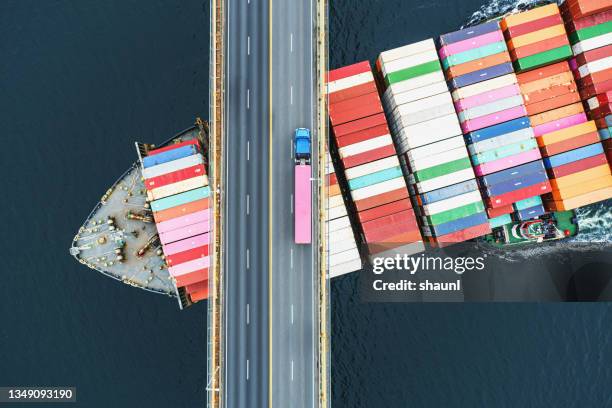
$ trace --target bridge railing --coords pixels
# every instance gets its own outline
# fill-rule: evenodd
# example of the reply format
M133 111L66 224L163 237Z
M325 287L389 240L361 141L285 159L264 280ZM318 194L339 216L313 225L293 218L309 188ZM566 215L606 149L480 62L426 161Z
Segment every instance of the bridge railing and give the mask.
M209 278L208 320L207 336L208 340L207 361L207 408L223 408L223 372L222 368L223 350L223 280L224 256L222 243L224 239L224 222L223 209L224 193L223 189L225 176L223 164L221 159L224 153L224 65L223 61L225 47L224 40L224 0L210 0L210 12L209 83L209 106L210 136L209 169L212 187L211 202L213 225L211 229L211 264Z
M326 83L328 67L328 0L317 0L316 5L315 36L318 44L315 48L317 109L316 114L318 142L318 197L319 221L318 236L319 250L318 279L319 307L318 313L319 329L319 368L318 372L319 394L319 408L326 408L330 407L330 360L329 337L330 330L329 289L329 280L327 274L327 227L325 222L327 207L326 169L328 129Z

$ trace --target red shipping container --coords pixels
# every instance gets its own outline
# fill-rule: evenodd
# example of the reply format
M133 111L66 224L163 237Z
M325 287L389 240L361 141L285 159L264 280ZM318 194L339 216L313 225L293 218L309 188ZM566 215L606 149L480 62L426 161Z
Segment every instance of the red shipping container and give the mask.
M403 223L413 223L416 227L416 216L412 210L409 209L391 214L388 214L370 221L365 222L361 224L363 231L366 235L371 232L387 226L396 225Z
M168 173L155 177L145 180L145 185L148 191L149 190L192 178L198 176L207 175L203 164L194 166Z
M579 92L583 100L587 100L599 94L612 90L612 79L607 81L606 81L592 85L587 86L583 87L579 84Z
M581 135L559 142L551 144L545 146L540 148L543 157L547 157L558 154L564 152L572 150L591 144L599 142L599 136L598 132L592 132Z
M375 243L368 243L368 250L371 255L397 248L411 243L422 242L423 239L418 229L390 237L382 241L378 241Z
M380 113L371 116L340 125L334 126L333 129L334 134L337 138L362 130L381 125L387 126L387 122L384 113Z
M378 92L374 81L370 82L348 88L341 91L334 92L328 95L328 104L334 104L374 92Z
M612 80L612 67L604 70L593 73L579 79L577 81L579 87L588 87L588 86L607 81Z
M508 205L524 199L538 195L544 194L551 191L551 187L549 181L540 183L493 197L486 198L487 207L491 208L495 208Z
M186 141L169 145L164 147L158 148L148 152L149 156L168 151L176 149L185 146L191 145L195 145L200 152L201 148L199 141L196 139L192 139L187 141Z
M495 208L486 208L487 214L489 218L490 219L498 217L506 214L510 214L514 212L514 207L510 204L508 205Z
M377 160L388 157L396 155L395 146L392 144L364 152L360 154L350 156L342 159L343 164L346 169Z
M189 294L208 290L209 280L204 280L206 281L201 281L191 285L186 286L185 288Z
M398 222L397 221L389 224L383 225L377 228L370 228L367 233L364 230L364 236L368 244L382 241L406 232L418 231L418 228L416 220L413 215L412 219L405 220Z
M533 70L518 74L516 74L519 84L523 84L545 78L560 74L564 72L571 72L568 63L565 61L561 61L561 62L546 66Z
M371 71L369 61L363 61L354 64L336 69L329 71L327 81L330 82L345 78L356 75L366 72Z
M329 111L330 115L351 111L362 106L368 105L372 106L376 106L380 105L380 99L378 93L375 91L367 94L362 95L352 98L348 99L329 105ZM343 91L339 92L342 93Z
M603 153L598 155L594 156L569 163L554 168L546 169L550 179L551 178L558 178L599 166L607 162L606 157Z
M566 0L566 6L564 9L575 19L581 18L598 13L602 12L611 8L612 8L612 0Z
M378 195L355 201L355 206L357 211L361 211L395 201L408 197L408 190L405 188L400 188L395 190L394 190Z
M587 51L583 53L578 54L575 58L577 65L580 66L608 57L612 54L612 44L606 46Z
M382 106L379 104L375 105L363 105L357 106L351 110L346 110L341 112L335 113L330 113L330 119L333 125L343 124L349 122L378 113L382 112Z
M411 203L409 199L404 199L386 204L363 211L357 213L360 223L364 223L380 218L384 216L394 214L403 211L409 210L412 208Z
M462 242L482 236L491 233L490 223L486 223L482 224L458 231L432 239L430 242L434 243L433 247L434 246L439 246L441 247L454 244L455 243Z
M336 141L338 148L347 146L367 140L377 137L385 135L390 134L390 130L386 124L373 127L339 137L336 138Z
M612 9L606 11L588 16L582 18L574 19L570 16L566 14L563 15L566 25L566 29L569 34L582 29L607 22L608 21L612 21Z
M554 14L542 18L521 24L513 26L508 27L504 32L507 40L526 34L543 29L549 27L561 24L563 22L560 14Z
M175 266L182 263L201 258L205 257L209 255L209 245L205 245L200 247L195 248L185 251L166 256L166 262L168 266Z
M187 286L198 282L208 280L208 268L204 268L196 271L181 275L175 277L176 281L176 286L179 287Z
M326 176L328 177L327 181L327 186L338 184L337 175L334 173L332 173Z
M549 50L560 47L564 45L570 44L565 33L564 35L558 36L533 43L516 48L510 51L510 55L513 60L533 55L539 53L543 51Z

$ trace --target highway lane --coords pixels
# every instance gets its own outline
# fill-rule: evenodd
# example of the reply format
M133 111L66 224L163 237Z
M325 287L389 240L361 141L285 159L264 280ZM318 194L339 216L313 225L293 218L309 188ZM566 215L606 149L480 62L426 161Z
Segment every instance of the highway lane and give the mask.
M268 326L268 267L269 263L268 204L269 120L269 88L268 75L269 69L268 2L249 0L244 1L230 0L226 2L226 127L226 210L225 263L226 267L225 284L225 346L224 399L227 407L264 407L268 405L269 351Z
M271 235L273 268L272 273L272 403L272 407L314 407L317 400L316 371L317 320L313 264L313 245L298 245L294 244L293 229L293 176L294 166L292 145L294 130L299 127L309 128L313 137L313 146L317 146L313 115L314 91L313 74L313 3L309 0L274 0L272 33L273 49L272 59L273 119L272 124L273 142L272 164L272 204L273 230ZM317 156L313 154L312 160L313 174L317 172Z
M273 407L313 407L316 400L316 317L312 245L295 245L293 241L293 130L298 127L313 128L312 2L308 1L275 0L271 9L269 0L229 0L226 4L226 161L226 167L225 295L225 347L224 398L227 407L265 407L270 405L270 389ZM316 155L313 170L316 174ZM273 51L270 55L270 41Z

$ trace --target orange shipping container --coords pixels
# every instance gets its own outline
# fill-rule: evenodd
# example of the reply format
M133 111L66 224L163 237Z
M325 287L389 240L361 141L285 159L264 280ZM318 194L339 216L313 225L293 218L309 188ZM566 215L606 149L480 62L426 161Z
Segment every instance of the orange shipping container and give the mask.
M516 37L512 38L507 42L508 48L510 51L520 47L526 46L532 44L556 37L566 35L565 28L563 24L558 25L546 28L530 33Z
M155 212L154 217L156 223L158 223L172 219L178 217L189 214L209 208L209 198L205 198L200 200L195 201L182 205Z
M576 184L587 183L591 180L608 175L610 175L610 169L608 165L605 164L559 178L555 179L550 179L551 185L554 190L562 190L570 187Z
M594 179L591 179L589 182L570 185L569 187L558 190L553 190L552 195L555 201L562 201L594 191L610 187L612 189L612 175L608 174L605 176ZM572 175L567 177L574 176Z
M560 86L569 86L573 91L577 90L572 72L568 70L556 74L539 78L528 82L520 81L519 84L522 93L528 95L535 92L541 91L545 91L552 88Z
M566 106L552 110L535 115L530 117L531 125L534 127L546 123L560 119L566 117L585 112L583 108L582 103L576 103L571 105Z
M523 84L559 74L566 72L571 72L568 64L565 60L557 63L522 73L516 75L519 84Z
M575 137L580 135L597 131L597 129L594 121L588 121L569 127L545 134L536 138L540 147L547 145L564 141Z
M560 142L547 145L540 149L543 157L547 157L565 152L576 149L580 147L586 146L590 144L598 143L600 141L598 132L592 132L586 134L580 135L570 139L565 140Z
M534 115L562 107L581 101L580 96L578 92L574 92L572 93L566 93L555 98L549 98L540 102L530 104L526 106L526 110L528 115L530 116Z
M568 38L565 33L561 35L516 48L512 50L510 50L510 54L513 60L526 57L540 53L544 51L550 50L561 47L565 45L569 44Z
M567 94L574 93L578 94L578 91L574 82L572 83L554 86L550 88L535 91L528 93L522 93L525 101L525 105L533 104L544 101L548 99L552 99ZM559 106L564 106L560 104Z
M545 206L548 211L565 211L588 205L594 203L602 201L612 197L612 187L607 187L602 189L590 192L564 200L552 200L549 194L545 196Z
M531 10L515 14L509 15L502 19L501 24L501 28L504 30L511 26L515 26L543 18L555 14L559 14L559 9L557 5L553 3L545 6L535 8Z
M447 76L447 79L449 79L494 66L502 64L510 61L510 55L505 50L504 52L496 54L450 67L446 72Z

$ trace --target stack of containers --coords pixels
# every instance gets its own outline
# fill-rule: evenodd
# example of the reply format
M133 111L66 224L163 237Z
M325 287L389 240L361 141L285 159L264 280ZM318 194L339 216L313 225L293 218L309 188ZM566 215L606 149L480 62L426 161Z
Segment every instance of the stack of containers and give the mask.
M328 195L328 207L326 213L327 249L328 255L329 277L335 277L361 269L361 261L354 236L354 234L333 164L328 153L326 167L326 183Z
M524 12L507 16L501 22L501 27L504 32L516 72L522 72L569 58L572 54L558 6L554 3Z
M485 200L491 227L497 227L512 221L511 214L520 220L536 217L545 213L542 203L535 197L547 192L551 189L525 107L502 32L497 21L487 23L440 36L440 54L452 91L452 95L481 191Z
M564 1L561 7L562 13L572 46L574 57L570 62L570 66L574 74L582 98L585 103L590 119L595 120L602 142L609 158L611 157L612 143L611 137L612 123L611 107L612 97L612 2L606 1L597 2L580 0Z
M341 179L346 179L349 193L370 255L383 256L394 251L410 254L425 250L417 225L416 217L408 199L408 193L377 90L369 63L366 61L330 71L328 77L329 116L332 126L333 137L343 172Z
M544 196L546 209L550 211L558 211L569 210L608 198L612 193L612 178L594 120L588 122L568 63L564 61L517 75L521 89L542 156L552 185L552 192Z
M394 138L410 188L423 233L430 244L440 244L460 242L487 234L490 230L484 206L474 175L450 94L447 87L433 40L429 39L381 53L377 61L377 67L386 87L383 100Z
M184 288L193 303L208 298L209 241L209 189L207 176L200 144L196 139L186 141L150 151L142 160L142 174L145 180L145 185L168 269L177 288Z

